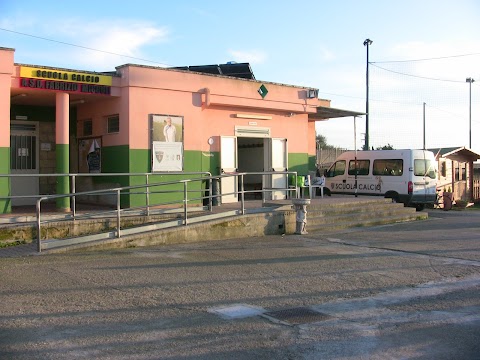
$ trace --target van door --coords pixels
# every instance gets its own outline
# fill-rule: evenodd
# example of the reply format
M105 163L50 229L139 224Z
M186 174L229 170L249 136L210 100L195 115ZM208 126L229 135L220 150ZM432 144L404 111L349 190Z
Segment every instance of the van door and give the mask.
M329 168L326 174L326 186L330 192L335 193L344 193L346 190L346 160L338 160Z
M357 193L360 194L375 194L377 187L377 181L370 173L370 160L366 159L350 159L348 162L347 177L347 181L345 185L345 191L349 193L355 193L355 182L358 188Z

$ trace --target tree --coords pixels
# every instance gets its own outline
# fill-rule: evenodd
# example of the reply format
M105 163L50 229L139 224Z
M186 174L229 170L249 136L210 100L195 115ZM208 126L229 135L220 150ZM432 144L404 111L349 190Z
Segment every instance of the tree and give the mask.
M394 150L394 147L390 144L388 142L388 144L381 147L377 147L376 150Z
M327 144L327 140L325 136L317 133L316 138L317 148L324 149L334 149L335 147L331 145Z

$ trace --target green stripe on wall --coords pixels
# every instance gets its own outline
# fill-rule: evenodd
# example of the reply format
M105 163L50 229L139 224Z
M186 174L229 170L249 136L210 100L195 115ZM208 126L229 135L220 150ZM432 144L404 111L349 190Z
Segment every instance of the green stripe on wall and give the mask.
M130 154L128 145L121 145L119 146L114 146L102 147L101 152L101 173L126 173L133 172L130 169ZM129 186L129 176L118 176L105 177L93 177L93 183L98 188L108 188ZM120 200L122 207L129 207L129 199L128 195L122 195Z
M184 152L184 172L202 172L209 171L218 174L219 168L219 152L214 153L188 150ZM164 202L182 202L184 194L184 188L182 184L174 184L150 188L149 203L151 205ZM141 150L135 149L129 151L130 173L142 173L151 172L151 150ZM208 186L207 181L192 181L187 185L188 197L193 204L201 204L200 197L204 196L205 190ZM185 179L190 179L196 177L193 175L164 174L160 175L149 175L149 184L155 183L167 182ZM129 200L128 206L146 206L146 194L132 194ZM129 185L141 185L145 184L146 178L139 176L131 176L129 180ZM145 192L147 188L140 188L133 191L132 189L131 193ZM172 193L162 193L162 191L167 191Z
M308 155L308 167L309 171L315 171L317 170L316 157L315 155Z
M3 159L0 162L0 174L10 174L10 147L0 147L0 159ZM0 197L10 196L10 182L8 177L0 177ZM11 213L11 201L8 199L0 199L0 213Z
M299 176L303 176L307 175L309 170L308 163L308 154L306 153L289 153L288 156L288 170L291 171L296 171ZM289 183L292 183L293 180L292 177L289 177Z
M289 153L288 156L288 167L289 171L295 171L300 175L307 175L309 170L309 161L308 154L306 153Z
M64 174L69 173L69 144L56 144L56 172ZM68 176L57 176L56 193L57 195L70 193L70 181ZM56 207L59 209L70 209L70 198L68 197L56 198Z

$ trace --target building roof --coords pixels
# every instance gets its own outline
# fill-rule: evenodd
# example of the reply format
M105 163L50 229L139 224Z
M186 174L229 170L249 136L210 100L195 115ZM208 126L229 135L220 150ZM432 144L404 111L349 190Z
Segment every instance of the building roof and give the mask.
M447 148L441 148L427 149L434 153L437 159L440 156L448 159L462 162L469 161L475 161L480 159L480 154L476 153L473 151L465 147L449 147Z
M333 118L347 117L360 116L364 115L366 113L353 111L334 108L321 106L318 106L315 114L309 114L309 120L325 120Z

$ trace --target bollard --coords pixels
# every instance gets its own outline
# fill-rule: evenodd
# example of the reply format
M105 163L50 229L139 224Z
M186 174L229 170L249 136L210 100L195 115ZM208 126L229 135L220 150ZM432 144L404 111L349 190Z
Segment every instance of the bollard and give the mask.
M307 220L307 207L310 203L310 199L306 199L298 198L292 200L293 206L296 212L296 229L295 234L307 234L306 228Z

